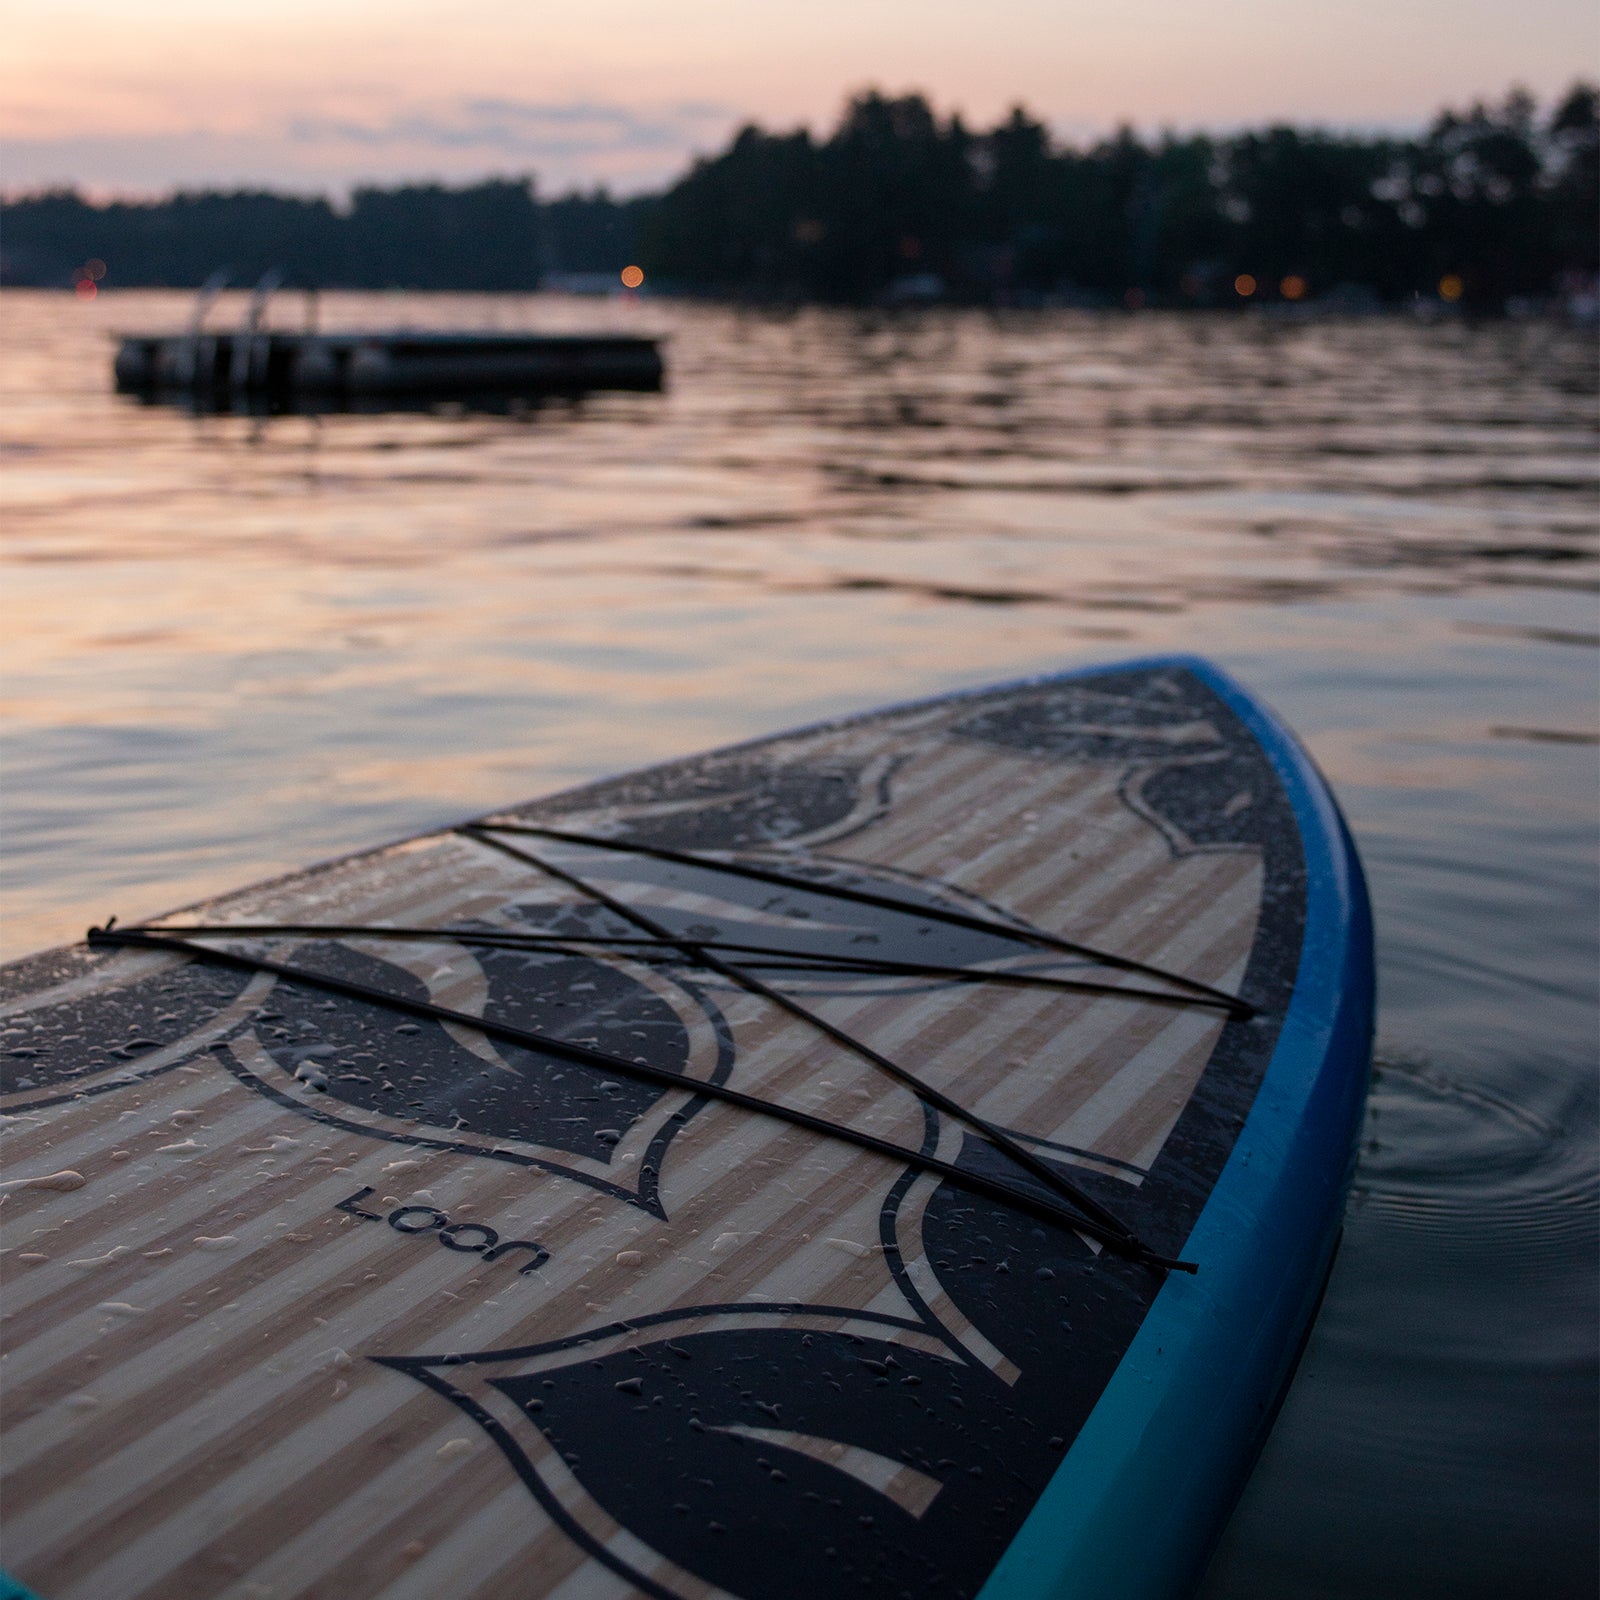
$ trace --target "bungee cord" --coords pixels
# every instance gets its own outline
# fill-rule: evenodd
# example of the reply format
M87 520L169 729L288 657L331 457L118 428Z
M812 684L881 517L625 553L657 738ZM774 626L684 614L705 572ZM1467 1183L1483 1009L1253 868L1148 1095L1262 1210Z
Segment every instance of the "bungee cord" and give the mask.
M489 822L464 825L454 832L553 878L641 931L635 934L534 932L490 927L418 927L336 923L154 923L118 929L113 918L87 935L90 945L156 949L272 975L352 998L475 1029L493 1038L611 1072L714 1099L871 1151L1094 1239L1118 1255L1161 1271L1196 1271L1195 1264L1160 1255L1111 1212L1013 1135L766 981L758 972L832 974L847 979L913 979L1040 988L1140 1003L1215 1009L1238 1021L1255 1014L1248 1003L1202 982L1037 929L757 866L654 846L523 824ZM215 938L343 939L457 943L467 947L577 956L599 949L651 963L684 964L711 972L788 1013L908 1089L918 1100L962 1123L1048 1191L1047 1199L934 1156L775 1101L605 1051L355 981L203 942ZM1177 986L1177 992L1016 970L975 968L838 951L819 951L675 933L643 909L618 898L597 883L503 835L546 838L569 845L635 854L857 903L996 936L1033 949L1064 953Z

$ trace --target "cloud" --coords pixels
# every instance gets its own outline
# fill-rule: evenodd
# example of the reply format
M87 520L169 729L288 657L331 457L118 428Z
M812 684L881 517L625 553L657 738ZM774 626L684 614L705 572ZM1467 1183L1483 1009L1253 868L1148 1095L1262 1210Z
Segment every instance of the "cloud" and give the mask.
M239 185L344 191L361 182L429 178L463 181L508 170L533 173L544 193L604 182L626 193L664 185L681 172L694 154L717 147L741 116L736 108L702 100L642 106L583 99L548 101L463 97L439 104L403 106L368 117L297 115L248 132L220 134L206 128L118 137L88 136L7 140L4 181L9 192L54 183L75 183L99 191L159 192L175 186Z
M646 112L622 105L588 101L544 102L468 98L445 110L402 112L377 120L313 117L295 117L285 130L293 141L314 144L351 144L368 148L431 146L446 150L479 149L506 157L570 157L617 150L684 152L709 133L719 132L737 115L732 108L702 103L681 104Z

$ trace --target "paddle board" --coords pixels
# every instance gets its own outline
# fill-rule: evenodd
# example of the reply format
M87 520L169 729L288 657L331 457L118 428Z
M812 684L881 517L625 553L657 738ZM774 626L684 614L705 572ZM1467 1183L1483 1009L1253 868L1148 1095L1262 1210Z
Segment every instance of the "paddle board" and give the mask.
M1204 661L1174 657L1033 680L849 718L635 773L326 865L12 965L3 975L4 1565L44 1600L316 1597L397 1600L878 1596L1168 1596L1190 1591L1251 1466L1308 1327L1334 1246L1369 1067L1374 983L1369 914L1358 860L1328 789L1286 729L1244 689Z

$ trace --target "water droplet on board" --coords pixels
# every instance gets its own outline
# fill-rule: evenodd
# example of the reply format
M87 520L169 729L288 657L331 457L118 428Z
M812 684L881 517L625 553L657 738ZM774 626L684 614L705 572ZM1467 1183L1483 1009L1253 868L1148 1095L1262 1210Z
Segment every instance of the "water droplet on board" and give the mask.
M133 1316L142 1314L142 1309L127 1302L109 1301L97 1305L96 1310L105 1313L124 1316Z
M121 1256L131 1252L131 1247L118 1245L100 1256L70 1260L65 1264L72 1267L87 1268L98 1266L115 1260Z
M615 1259L618 1265L629 1267L639 1266L643 1263L644 1257L642 1252L635 1250L624 1250L617 1253Z
M238 1243L237 1237L233 1235L221 1236L196 1236L192 1242L198 1248L206 1250L218 1251L230 1248Z
M192 1138L178 1142L159 1146L156 1153L172 1153L182 1155L193 1154L205 1148Z
M859 1259L864 1258L874 1253L879 1247L863 1245L856 1242L840 1238L827 1238L823 1242L827 1245Z
M714 1240L711 1247L712 1253L721 1253L737 1247L743 1237L739 1232L723 1232Z
M382 1169L383 1173L396 1173L414 1170L421 1168L422 1162L415 1159L402 1159L386 1163Z
M176 1125L184 1125L198 1121L201 1116L198 1112L186 1109L180 1109L172 1114L169 1120Z
M440 1446L436 1452L436 1458L440 1460L448 1460L471 1452L473 1447L470 1441L464 1438L453 1438Z
M87 1181L81 1173L69 1168L52 1174L30 1178L10 1180L0 1184L0 1193L20 1190L35 1189L59 1192L70 1192L84 1187Z
M84 1412L90 1411L98 1408L100 1404L98 1397L85 1391L66 1397L63 1403L69 1410Z

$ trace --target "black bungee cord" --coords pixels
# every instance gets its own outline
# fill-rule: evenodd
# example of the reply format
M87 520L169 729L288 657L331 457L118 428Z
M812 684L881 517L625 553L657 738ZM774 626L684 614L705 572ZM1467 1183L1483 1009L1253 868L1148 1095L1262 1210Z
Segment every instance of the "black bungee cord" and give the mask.
M601 947L647 961L658 960L681 963L684 951L709 950L755 956L741 965L766 969L838 973L848 977L925 977L960 983L1034 987L1159 1004L1233 1010L1210 997L1058 977L1027 970L961 967L840 952L818 952L716 939L614 935L586 932L568 934L466 926L440 928L373 924L277 923L180 924L163 922L140 924L144 931L178 936L219 935L254 937L353 938L410 942L450 942L472 947L582 955L584 947Z
M640 855L895 911L1086 958L1098 964L1167 981L1204 996L1242 1021L1254 1016L1254 1008L1243 999L1198 980L1061 937L1045 930L1016 926L938 906L927 906L851 886L817 881L773 869L645 843L593 835L539 825L490 820L457 828L456 833L482 838L491 833L522 834L621 853Z
M1044 932L845 886L675 850L526 825L490 822L463 826L454 831L552 876L640 929L646 936L534 933L495 929L390 927L349 924L153 924L118 930L114 919L88 933L88 943L161 949L256 971L475 1029L492 1037L654 1083L683 1088L867 1149L1096 1239L1113 1252L1159 1270L1197 1271L1195 1264L1160 1256L1119 1219L1008 1133L752 974L751 970L836 972L848 977L930 977L952 981L1034 986L1154 1003L1222 1008L1233 1021L1255 1015L1247 1002L1195 980ZM191 941L205 936L363 938L444 941L473 946L580 954L594 945L649 959L676 958L711 970L805 1022L900 1083L926 1103L965 1123L1080 1214L942 1160L776 1102L644 1063L345 979ZM1191 993L1141 989L1016 971L988 971L841 953L819 953L679 935L575 873L495 834L538 835L566 843L648 856L874 906L1000 936L1038 948L1058 950L1179 985ZM721 953L758 957L735 965Z
M186 938L155 933L140 927L117 928L112 917L104 927L90 927L85 938L91 948L116 947L161 951L252 972L262 972L348 998L377 1004L432 1020L465 1026L492 1038L668 1088L688 1091L694 1096L718 1100L890 1158L897 1163L935 1174L966 1190L1000 1202L1052 1224L1093 1238L1114 1252L1159 1270L1197 1271L1193 1264L1164 1258L1142 1245L1127 1229L1106 1229L1090 1217L1073 1215L1056 1204L938 1158L848 1126L708 1080L693 1079L664 1068L357 982L277 962L265 957L194 943L196 931L219 937L233 931L224 927L190 931Z
M698 951L699 962L810 1026L912 1091L919 1099L970 1126L1015 1163L1082 1212L1121 1245L1121 1251L1134 1259L1150 1259L1153 1253L1118 1218L1005 1131L787 995L707 949ZM565 883L655 937L673 940L671 931L644 912L562 867L470 824L456 832L480 841Z

